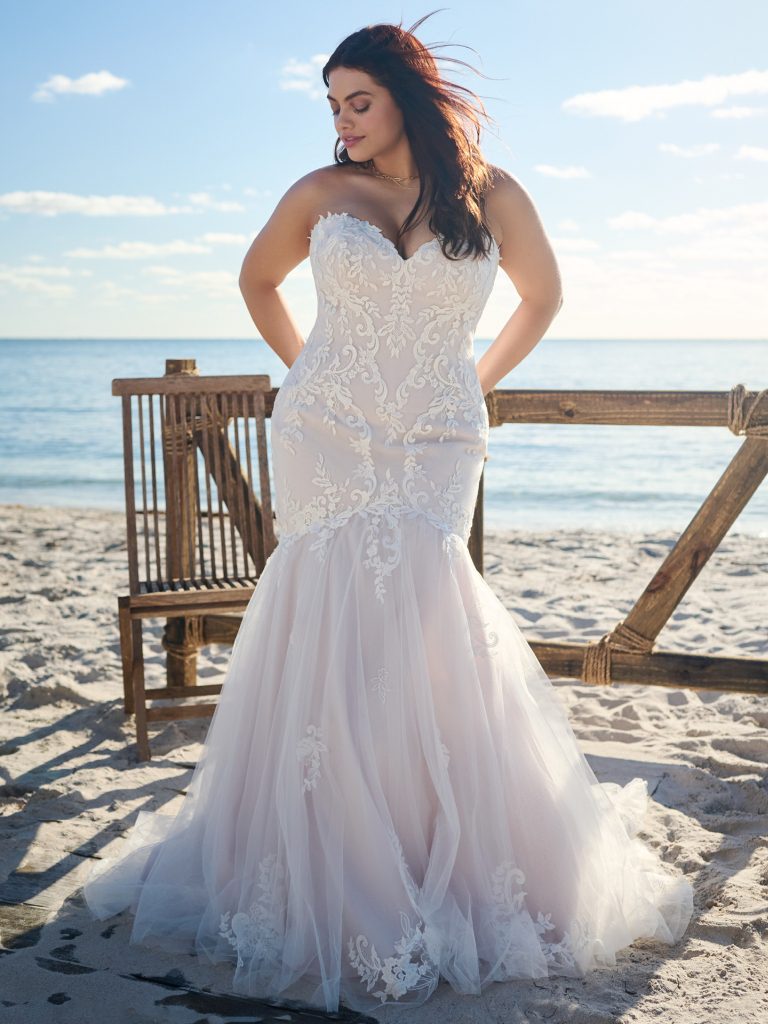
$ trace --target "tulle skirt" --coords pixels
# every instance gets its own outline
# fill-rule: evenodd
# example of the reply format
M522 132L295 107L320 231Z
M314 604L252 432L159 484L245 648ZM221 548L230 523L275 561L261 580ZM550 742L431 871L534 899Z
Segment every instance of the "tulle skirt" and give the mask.
M692 886L637 837L649 800L644 778L625 784L599 783L578 745L558 694L512 618L477 570L462 539L418 516L395 523L384 589L378 600L367 548L368 521L358 514L326 540L325 558L318 558L313 531L280 543L267 562L235 640L222 692L182 806L176 816L141 811L118 857L97 862L83 888L87 905L100 920L127 909L134 915L130 941L233 963L232 991L279 1001L296 999L331 1012L343 1005L363 1011L388 1003L416 1006L428 999L442 977L459 993L478 994L493 981L583 975L591 968L615 966L617 953L641 936L672 945L683 935L692 914Z

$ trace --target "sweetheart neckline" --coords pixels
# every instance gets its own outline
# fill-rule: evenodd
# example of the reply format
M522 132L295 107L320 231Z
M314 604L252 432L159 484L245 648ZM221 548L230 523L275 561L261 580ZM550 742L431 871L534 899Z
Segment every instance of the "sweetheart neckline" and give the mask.
M358 217L346 211L331 211L320 215L318 219L313 226L308 237L311 243L315 230L320 223L333 217L346 217L372 229L377 237L384 242L403 265L410 263L424 250L431 245L439 241L440 236L437 235L425 241L408 257L403 257L400 253L392 240L384 234L383 230L377 225L365 218ZM492 235L492 241L491 250L498 252L499 248L498 244Z

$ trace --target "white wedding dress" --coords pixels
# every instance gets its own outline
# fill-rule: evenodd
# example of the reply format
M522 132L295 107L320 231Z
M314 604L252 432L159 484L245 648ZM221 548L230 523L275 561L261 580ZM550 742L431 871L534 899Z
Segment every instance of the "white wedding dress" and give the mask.
M499 268L496 243L488 256L451 261L433 238L405 260L379 228L344 211L322 215L310 234L310 259L318 296L318 320L279 390L270 422L278 545L267 561L236 638L221 695L183 804L176 816L141 811L119 857L97 862L83 890L88 905L99 919L127 909L134 915L130 941L233 963L233 991L278 1000L297 999L332 1012L341 1004L363 1011L391 1002L416 1007L430 996L442 976L459 993L478 993L493 981L581 974L616 964L615 954L641 936L672 945L684 933L692 913L692 885L636 836L649 801L645 779L600 784L580 750L563 705L512 617L476 570L466 546L490 429L473 355L473 335Z

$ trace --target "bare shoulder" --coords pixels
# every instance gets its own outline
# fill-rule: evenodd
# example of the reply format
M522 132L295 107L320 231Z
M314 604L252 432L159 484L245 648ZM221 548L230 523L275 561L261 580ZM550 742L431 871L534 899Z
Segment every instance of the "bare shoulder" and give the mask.
M339 165L333 164L311 170L293 182L283 193L266 222L252 243L244 257L243 270L249 279L278 285L291 270L307 257L309 249L309 236L319 213L332 196L338 194L341 181Z
M310 213L313 206L327 188L332 174L332 168L329 166L314 169L303 175L295 181L288 187L279 201L278 206L288 207Z
M489 201L499 201L499 197L521 197L528 194L524 186L516 177L506 170L496 165L488 163L490 173L491 183L487 195Z
M313 169L295 181L286 191L278 204L278 208L287 212L294 219L301 219L303 225L309 232L318 216L343 195L350 177L354 174L354 169L342 164L333 163Z
M492 184L487 191L485 205L488 224L500 244L500 266L512 281L519 295L547 308L558 308L562 301L562 284L555 255L534 202L523 184L509 172L490 164Z
M539 218L533 201L528 191L518 178L497 165L489 164L491 182L485 194L485 204L488 221L500 243L516 234L528 222Z

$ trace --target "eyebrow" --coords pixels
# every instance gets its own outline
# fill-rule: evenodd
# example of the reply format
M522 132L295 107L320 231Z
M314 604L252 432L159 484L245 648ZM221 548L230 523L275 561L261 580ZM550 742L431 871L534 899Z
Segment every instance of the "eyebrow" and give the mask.
M345 102L358 95L367 95L372 96L373 94L366 90L359 89L351 93L345 97ZM327 95L327 99L335 101L335 98L329 93Z

